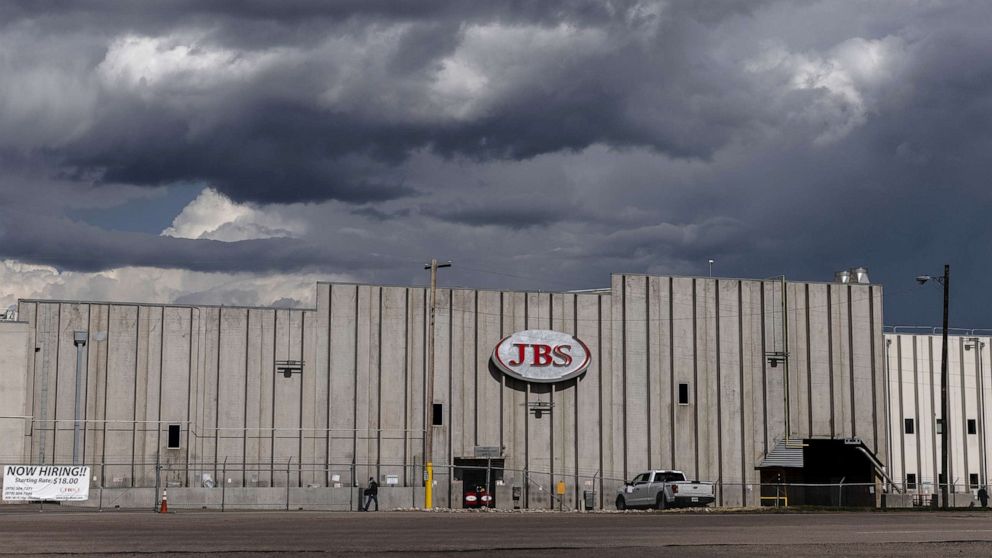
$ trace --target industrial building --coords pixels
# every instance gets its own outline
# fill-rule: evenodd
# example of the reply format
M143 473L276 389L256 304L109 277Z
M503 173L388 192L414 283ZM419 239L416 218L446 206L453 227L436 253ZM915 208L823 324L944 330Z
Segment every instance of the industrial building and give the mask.
M431 331L429 288L325 283L316 285L316 308L305 309L43 300L20 300L17 321L0 323L0 439L5 463L67 463L72 461L77 367L73 332L87 332L82 374L82 462L92 467L94 488L222 487L247 497L273 487L351 494L373 476L391 501L407 506L422 505L425 461L433 462L434 505L460 507L464 490L487 484L499 507L575 509L591 495L597 508L612 507L617 488L640 471L656 468L683 470L689 478L715 482L718 506L762 505L769 484L846 482L865 486L855 499L870 506L879 502L886 468L897 483L907 471L917 471L919 484L932 468L932 455L908 444L898 427L907 411L907 373L926 379L922 368L908 373L917 337L883 335L882 287L856 281L828 283L616 274L608 289L553 293L438 288L435 325ZM533 380L511 373L494 358L494 348L512 334L551 330L575 339L588 357L569 377ZM962 435L960 464L978 473L979 455ZM426 394L428 344L434 343L434 393ZM837 504L832 498L812 493L793 495L795 502ZM427 427L432 435L432 455L425 459ZM917 403L914 417L929 412Z
M893 332L885 334L886 356L889 372L887 403L891 434L886 454L891 477L913 495L918 505L929 505L931 496L938 492L937 483L945 484L940 472L941 432L945 424L940 411L941 335L929 330L924 333L900 332L898 327ZM973 331L948 337L948 427L950 463L950 482L953 492L969 498L988 483L988 411L986 403L992 395L992 377L989 370L990 337L976 336Z

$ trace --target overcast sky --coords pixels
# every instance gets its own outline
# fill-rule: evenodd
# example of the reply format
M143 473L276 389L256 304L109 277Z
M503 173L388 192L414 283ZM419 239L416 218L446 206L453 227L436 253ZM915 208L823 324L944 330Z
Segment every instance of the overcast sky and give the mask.
M706 276L709 257L717 276L830 281L834 271L864 264L885 288L888 324L938 324L941 291L916 285L912 277L952 264L952 326L992 328L992 303L989 213L992 209L992 1L973 1L523 1L187 1L167 2L0 2L0 307L24 296L250 304L311 304L316 279L423 285L423 262L432 257L456 262L441 274L441 285L552 290L608 286L611 271Z

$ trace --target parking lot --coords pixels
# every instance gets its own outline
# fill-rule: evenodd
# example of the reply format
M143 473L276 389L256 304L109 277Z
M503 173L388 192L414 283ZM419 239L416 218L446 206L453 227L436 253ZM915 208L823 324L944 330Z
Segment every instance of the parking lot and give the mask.
M992 551L992 514L980 512L918 513L812 513L808 514L658 513L645 512L589 514L569 513L386 512L378 513L258 512L190 512L162 515L149 512L38 511L9 505L0 510L0 555L27 556L58 555L129 555L167 553L184 557L219 552L242 556L292 554L372 555L382 553L431 555L476 554L511 556L627 556L635 554L694 556L879 556L990 555Z

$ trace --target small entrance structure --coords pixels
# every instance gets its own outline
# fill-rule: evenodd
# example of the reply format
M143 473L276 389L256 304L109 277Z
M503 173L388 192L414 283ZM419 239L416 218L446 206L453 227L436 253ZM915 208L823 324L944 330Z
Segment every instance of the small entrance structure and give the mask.
M462 507L496 507L496 491L497 481L502 481L503 477L504 461L503 457L495 458L454 458L454 473L455 481L462 481ZM468 497L475 497L475 500L467 501Z
M802 505L848 507L875 507L878 503L878 488L877 479L885 476L881 463L859 438L813 438L800 440L794 439L779 440L757 467L761 472L761 505L766 506L791 506Z

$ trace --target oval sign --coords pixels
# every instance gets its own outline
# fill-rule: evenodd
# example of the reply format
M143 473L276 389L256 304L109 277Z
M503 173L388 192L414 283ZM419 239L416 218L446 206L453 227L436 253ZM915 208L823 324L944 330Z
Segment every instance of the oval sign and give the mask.
M528 382L552 383L564 381L582 374L588 366L591 359L591 354L587 346L578 338L568 334L551 330L525 330L508 336L500 341L495 347L492 358L497 367L506 374Z

